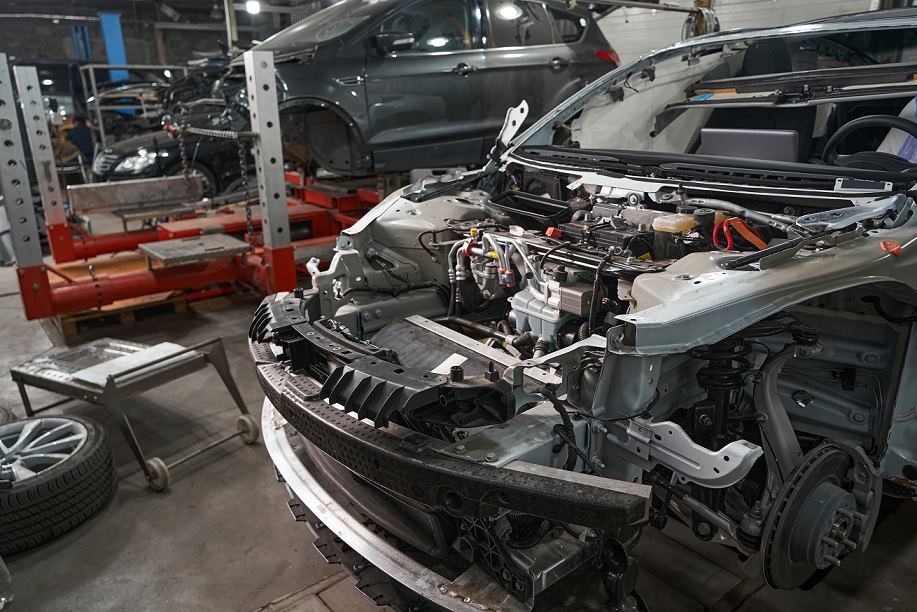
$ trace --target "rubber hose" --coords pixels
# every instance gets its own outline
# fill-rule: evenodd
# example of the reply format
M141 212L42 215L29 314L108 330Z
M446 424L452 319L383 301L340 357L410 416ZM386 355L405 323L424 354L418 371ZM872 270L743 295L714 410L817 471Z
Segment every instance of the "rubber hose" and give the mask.
M540 391L551 403L560 416L562 421L564 430L567 434L568 438L575 441L575 430L570 416L562 404L550 389L543 387ZM568 444L568 455L563 469L569 471L574 471L578 458L578 456L572 446Z
M471 296L471 291L467 280L459 280L457 283L460 296L463 308L473 313L481 313L487 310L491 304L491 300L484 299L480 302L475 302L475 296Z
M577 340L580 341L587 339L590 335L590 326L588 321L582 323L579 327L577 331Z
M506 339L506 335L500 331L464 318L456 316L448 316L446 317L440 317L433 319L434 322L442 324L450 324L467 328L481 335L495 338L502 341Z

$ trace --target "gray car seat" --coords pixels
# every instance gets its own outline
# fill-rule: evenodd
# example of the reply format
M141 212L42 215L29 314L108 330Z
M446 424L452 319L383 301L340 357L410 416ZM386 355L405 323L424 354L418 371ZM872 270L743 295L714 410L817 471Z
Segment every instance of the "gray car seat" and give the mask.
M793 108L754 107L717 109L713 111L705 127L709 128L747 130L751 129L774 130L792 130L798 133L798 161L807 161L811 152L812 137L816 121L816 106L802 106ZM747 77L792 72L792 59L786 42L780 38L752 43L747 49L739 75ZM708 150L706 146L704 152L711 155L726 154Z

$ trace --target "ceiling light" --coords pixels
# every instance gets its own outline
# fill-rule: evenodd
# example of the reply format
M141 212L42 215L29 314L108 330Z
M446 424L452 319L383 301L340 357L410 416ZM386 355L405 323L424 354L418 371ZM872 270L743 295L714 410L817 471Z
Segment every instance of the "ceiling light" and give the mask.
M251 14L258 14L261 10L261 6L259 0L248 0L245 5L246 7L246 11Z
M497 17L504 20L513 20L519 18L523 13L520 7L513 4L505 4L497 9Z
M49 79L46 79L42 80L42 85L47 86L49 86L53 85L53 80Z

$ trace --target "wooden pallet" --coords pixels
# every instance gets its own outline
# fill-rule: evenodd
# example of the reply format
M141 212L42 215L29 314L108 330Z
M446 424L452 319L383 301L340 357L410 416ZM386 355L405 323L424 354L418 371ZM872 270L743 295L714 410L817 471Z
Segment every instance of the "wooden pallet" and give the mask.
M97 309L59 315L52 317L56 327L67 341L89 329L96 329L111 325L132 325L138 321L165 313L184 314L187 310L186 294L179 292L164 292L115 302Z

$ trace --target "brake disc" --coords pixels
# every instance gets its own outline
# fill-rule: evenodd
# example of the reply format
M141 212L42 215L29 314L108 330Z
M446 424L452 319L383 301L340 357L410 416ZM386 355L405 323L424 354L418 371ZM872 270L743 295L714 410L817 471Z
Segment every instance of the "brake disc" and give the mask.
M762 550L764 576L768 584L775 588L790 589L799 587L817 571L840 564L840 557L857 548L850 536L854 531L858 506L846 480L851 464L851 457L835 445L822 445L812 450L784 485L765 525Z

